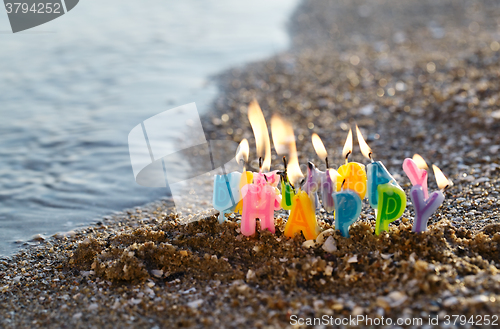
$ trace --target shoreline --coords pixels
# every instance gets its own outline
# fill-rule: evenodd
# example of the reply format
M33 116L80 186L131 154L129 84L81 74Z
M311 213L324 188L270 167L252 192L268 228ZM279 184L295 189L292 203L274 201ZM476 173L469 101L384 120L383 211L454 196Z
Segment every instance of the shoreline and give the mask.
M172 214L171 203L161 200L117 214L67 236L47 240L0 262L0 323L6 327L93 327L238 327L290 327L290 316L311 317L332 316L336 318L361 315L373 317L411 318L460 314L498 314L500 310L500 179L499 136L494 132L500 125L495 113L500 105L498 77L493 72L500 72L500 48L495 51L495 31L471 32L471 23L442 25L445 34L437 39L433 27L396 36L394 31L375 28L370 37L350 43L352 34L341 35L357 22L349 23L349 13L370 19L365 25L358 22L360 31L377 26L376 19L385 7L366 9L362 0L351 6L305 1L291 21L301 28L295 31L292 49L269 59L226 71L220 75L221 93L214 103L214 118L227 113L229 120L214 120L207 134L214 138L251 139L251 130L246 125L246 104L256 96L267 118L273 113L280 113L295 124L300 163L316 158L309 141L312 131L320 134L329 151L335 151L330 162L341 163L340 149L349 126L355 122L367 133L368 141L378 159L382 160L408 194L410 185L401 168L403 158L419 153L449 174L455 183L448 191L445 202L429 223L429 231L419 235L411 232L413 207L408 205L402 219L390 225L390 231L379 236L374 235L373 211L364 203L361 219L351 227L351 238L347 239L330 229L331 214L319 213L320 224L326 233L313 246L300 236L290 240L282 236L286 214L276 212L277 235L261 231L249 238L240 235L235 216L220 226L214 216L184 225ZM402 1L394 15L401 21L406 7L414 8L411 2ZM387 35L392 36L385 46L372 40ZM334 41L345 42L345 49L332 49ZM325 23L334 37L325 40ZM357 150L353 161L365 162ZM337 20L331 22L328 17L333 11ZM429 189L436 189L435 181L430 180ZM279 159L274 159L273 168L279 168ZM309 37L315 30L320 36Z

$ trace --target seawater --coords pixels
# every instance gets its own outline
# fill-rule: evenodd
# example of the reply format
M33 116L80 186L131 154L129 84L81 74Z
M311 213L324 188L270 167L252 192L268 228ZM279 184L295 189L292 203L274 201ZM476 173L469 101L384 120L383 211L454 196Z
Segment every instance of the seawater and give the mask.
M83 0L70 12L51 22L23 32L12 34L6 12L0 9L0 255L12 255L16 248L35 234L49 235L87 225L101 216L167 196L167 189L142 187L135 184L128 152L127 137L130 130L142 121L158 113L186 103L196 102L200 114L208 111L218 89L210 77L225 69L270 56L287 48L290 43L285 24L298 2L289 0L240 2L227 0L155 1Z

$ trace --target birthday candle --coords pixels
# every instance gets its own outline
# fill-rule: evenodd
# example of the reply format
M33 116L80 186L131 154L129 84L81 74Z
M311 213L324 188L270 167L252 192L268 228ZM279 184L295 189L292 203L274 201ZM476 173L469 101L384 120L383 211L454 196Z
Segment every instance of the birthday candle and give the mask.
M281 190L282 196L281 207L286 210L291 210L292 208L295 192L293 185L294 184L298 183L303 176L299 167L294 134L292 125L287 121L277 115L273 115L271 119L271 127L273 143L276 151L278 155L283 155L284 171L281 176ZM289 162L287 163L285 155L286 153L289 157Z
M444 200L444 189L452 182L446 178L442 172L437 166L433 165L434 174L436 178L437 183L440 190L432 192L428 197L426 196L427 186L422 185L423 182L427 183L427 179L423 180L422 177L427 177L427 173L424 168L428 167L424 160L420 156L416 154L413 159L405 159L403 167L408 176L414 185L410 192L410 197L415 209L415 217L412 230L414 232L423 232L427 230L427 224L429 219L432 215L441 205Z
M339 230L344 237L349 237L349 226L355 222L359 217L361 210L362 204L361 202L366 192L366 174L364 170L364 165L356 163L348 163L348 158L352 151L352 130L350 130L344 146L343 152L346 162L346 164L340 167L338 171L339 176L337 180L337 191L341 192L333 193L332 195L335 207L335 228Z
M295 192L288 179L286 168L285 170L281 175L281 192L282 196L281 207L286 210L290 210L292 209L292 205L293 197L295 196ZM286 162L285 157L283 157L285 164L285 169L286 167Z
M328 154L321 139L317 134L312 134L312 143L315 150L318 156L325 161L326 167L326 171L324 172L318 170L321 180L320 187L323 205L323 208L328 212L332 212L334 209L334 200L331 194L336 190L338 178L340 176L336 170L329 168L328 158Z
M243 202L243 207L241 225L241 233L246 236L252 236L255 232L256 219L259 218L261 230L268 229L271 233L275 233L274 216L274 211L280 209L281 198L278 189L266 181L267 174L264 179L264 174L259 173L254 175L254 183L246 185L242 188Z
M383 184L378 186L378 194L379 204L377 209L376 226L375 232L378 236L383 231L388 231L389 223L393 222L401 217L406 207L406 196L403 190L398 186L390 184Z
M424 199L428 199L428 195L427 180L428 174L426 170L428 167L424 159L418 154L414 154L413 159L408 158L404 160L403 165L403 169L406 174L409 178L413 186L414 185L421 185L424 195Z
M240 200L241 196L239 186L241 179L241 173L236 172L232 172L232 173L220 175L215 175L214 180L213 203L214 208L219 211L219 223L223 223L225 220L225 214L228 213L233 212L236 205Z
M256 99L250 103L248 110L248 117L254 133L259 159L259 172L253 174L254 183L243 186L241 193L243 196L243 205L241 225L241 234L248 236L255 234L255 227L256 219L259 218L262 230L267 229L273 233L275 232L274 219L274 211L280 209L281 197L279 191L276 187L279 179L276 171L264 173L270 169L271 159L271 155L269 135L265 119ZM262 155L264 158L262 162Z
M306 191L300 189L294 197L294 200L290 215L284 230L284 235L288 237L293 238L296 233L302 231L306 240L310 240L315 239L319 235L320 229L317 223L313 202Z
M315 209L319 209L320 207L319 201L318 197L317 192L321 183L321 177L324 173L316 169L316 168L312 162L308 162L308 166L306 180L303 185L303 189L309 196L314 205Z
M359 218L361 211L362 205L361 200L358 194L351 190L346 190L341 192L335 193L331 193L334 200L335 208L335 228L340 230L342 236L346 237L350 237L349 230L349 226L355 222Z
M236 162L242 164L243 172L240 181L239 187L240 191L240 196L241 194L242 187L253 182L253 173L249 171L246 171L246 165L248 161L249 149L249 145L247 140L243 139L240 143L237 151L236 158ZM243 204L243 199L242 197L235 207L234 212L242 214Z
M370 148L365 141L358 127L356 125L357 136L361 151L364 156L372 161L367 167L368 173L368 196L370 204L376 211L376 223L375 232L378 236L382 231L388 231L389 224L401 217L406 207L406 195L402 189L380 161L373 161L372 157L372 153Z
M346 163L338 168L338 172L339 176L337 180L337 191L341 191L342 189L355 191L359 195L361 200L363 199L366 193L366 188L367 178L364 165L359 163L353 162L348 163L348 158L352 151L352 131L350 128L344 147L343 151L343 155L346 159Z

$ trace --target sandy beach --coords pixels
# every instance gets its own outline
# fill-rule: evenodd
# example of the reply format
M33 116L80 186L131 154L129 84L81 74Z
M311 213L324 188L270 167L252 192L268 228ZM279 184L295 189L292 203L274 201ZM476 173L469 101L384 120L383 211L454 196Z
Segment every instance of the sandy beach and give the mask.
M374 212L365 201L360 219L350 227L351 238L343 238L332 226L332 214L318 211L318 221L324 233L311 243L300 236L290 239L282 235L288 212L275 212L276 234L260 230L252 238L241 235L236 214L220 225L205 204L197 204L193 210L205 218L185 225L168 198L102 219L94 226L31 241L32 246L7 259L0 260L0 323L4 328L37 327L86 328L291 328L293 319L329 317L339 319L359 316L411 320L405 327L435 326L429 321L438 317L440 327L467 327L460 317L454 324L452 315L465 315L467 320L500 315L500 134L500 6L494 1L304 1L290 19L289 28L294 42L290 50L274 57L223 72L217 77L221 90L209 115L203 117L209 139L249 140L253 148L253 136L247 117L247 103L257 98L267 119L275 112L293 122L301 165L311 159L322 171L326 167L316 155L310 142L312 133L319 134L330 153L329 158L334 169L343 163L341 151L348 129L358 124L378 160L382 161L408 195L411 185L402 168L403 159L417 153L440 168L455 183L447 189L445 202L431 218L427 233L412 233L414 206L408 205L402 218L391 224L389 232L376 236ZM367 164L356 145L352 160ZM280 157L274 156L272 168L281 169ZM438 189L432 175L429 180L430 191Z

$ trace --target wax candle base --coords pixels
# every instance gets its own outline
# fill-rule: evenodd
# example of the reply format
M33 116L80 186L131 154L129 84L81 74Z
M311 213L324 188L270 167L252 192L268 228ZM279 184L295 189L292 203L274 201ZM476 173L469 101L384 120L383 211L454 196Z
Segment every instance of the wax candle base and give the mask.
M362 205L360 196L355 192L350 190L346 190L338 193L333 193L333 197L335 205L335 229L340 230L342 236L346 237L350 237L349 230L349 226L355 222L359 218L361 211Z
M246 236L252 236L255 232L256 218L259 218L261 222L261 229L267 229L274 233L275 232L274 223L274 211L280 209L281 198L279 192L275 187L259 182L259 184L249 184L244 186L241 193L244 195L243 202L243 211L241 223L241 233Z
M289 183L282 180L281 183L281 195L282 193L281 207L286 210L291 210L292 208L292 204L295 194L292 188Z
M429 219L432 215L441 205L444 200L444 194L440 191L436 191L432 193L426 201L425 198L425 192L424 188L420 185L416 185L412 187L410 192L410 196L415 209L415 216L414 223L412 229L413 232L423 232L427 230L427 224Z
M237 172L233 172L226 175L215 175L214 178L213 203L214 208L220 211L219 220L221 223L225 221L224 213L233 212L237 204L241 199L241 195L240 191L239 186L241 179L242 174Z
M371 207L376 209L378 205L378 186L382 184L386 184L392 181L396 182L385 167L382 162L378 161L370 163L366 166L367 170L367 196Z
M310 240L314 239L319 235L320 229L317 223L313 203L308 195L305 191L301 191L294 197L293 206L284 231L284 235L288 237L293 238L296 233L302 231L306 240Z
M378 208L375 233L378 235L383 231L388 231L389 224L401 217L406 207L406 196L403 190L398 186L390 184L383 184L378 186Z

